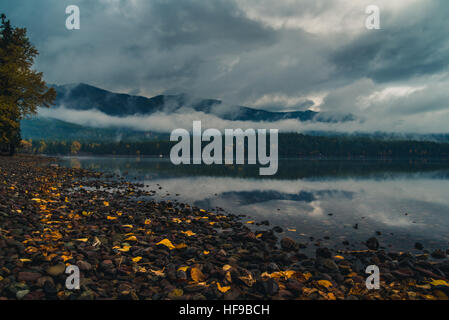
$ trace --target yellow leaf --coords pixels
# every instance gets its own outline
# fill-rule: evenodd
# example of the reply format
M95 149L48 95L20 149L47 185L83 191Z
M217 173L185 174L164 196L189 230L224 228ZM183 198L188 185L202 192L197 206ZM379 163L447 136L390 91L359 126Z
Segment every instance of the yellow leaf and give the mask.
M62 255L61 258L62 258L64 262L73 258L72 257L70 254L70 256L68 255Z
M142 257L138 256L139 257L132 258L132 261L136 263L138 263L141 259L142 261Z
M156 244L157 245L163 245L169 248L170 250L175 249L175 247L171 242L170 240L166 239L163 240Z
M107 216L107 220L114 220L119 219L117 217Z
M344 260L344 257L339 255L334 256L335 259Z
M437 286L449 286L449 285L446 281L442 280L437 280L432 279L433 281L428 283L432 284L430 285Z
M304 273L303 275L307 281L308 280L312 277L312 274L308 272L306 273Z
M286 229L290 232L296 232L296 229Z
M247 274L247 276L242 276L238 278L245 283L248 287L252 287L255 283L256 281L252 276L251 274Z
M33 260L27 259L18 259L22 262L30 262Z
M192 280L196 282L200 282L205 281L206 277L204 275L201 271L200 269L196 268L192 268L191 271L191 276Z
M223 271L227 271L231 269L233 267L229 265L225 265L224 267L223 265L223 269L222 267Z
M151 224L151 220L150 219L146 219L145 221L145 225L147 225Z
M336 300L336 298L334 294L330 292L329 294L328 292L328 298L331 300Z
M76 239L76 241L83 242L87 242L88 240L88 238L83 238L81 239Z
M232 277L230 271L227 271L225 275L225 279L230 283L232 283Z
M254 221L249 221L245 223L249 224L254 224L256 222Z
M187 245L183 243L181 244L179 244L175 246L176 249L180 249L187 248Z
M138 241L136 237L137 236L131 236L128 238L124 240L126 241Z
M209 255L210 253L210 251L205 251L207 250L203 251L204 256L205 255Z
M264 235L261 233L257 234L256 233L256 238L260 238Z
M175 297L181 297L184 293L182 289L175 289L171 291L171 294Z
M186 272L189 268L188 266L184 266L179 268L178 267L178 271L182 271Z
M109 206L109 202L105 201L103 202L104 206L108 207Z
M165 276L164 269L160 270L154 270L150 269L149 271L158 276L162 276L161 277Z
M189 230L187 231L182 231L180 232L188 236L189 237L196 235L197 234L193 232Z
M131 246L125 246L122 248L118 248L117 250L121 252L128 252L130 250Z
M324 287L327 288L332 287L332 283L330 281L326 280L319 280L318 283L319 285Z
M122 225L123 228L133 228L133 225Z
M222 287L218 281L217 283L217 288L220 292L225 293L231 289L231 287L230 286L226 286Z
M180 223L183 221L181 219L177 218L173 218L172 221L176 223Z

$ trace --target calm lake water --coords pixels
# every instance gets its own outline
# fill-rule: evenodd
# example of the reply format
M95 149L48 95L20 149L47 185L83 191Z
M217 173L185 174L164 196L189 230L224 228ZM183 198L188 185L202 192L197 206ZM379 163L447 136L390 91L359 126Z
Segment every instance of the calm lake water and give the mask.
M151 190L157 191L155 198L189 203L208 210L223 208L226 212L247 215L243 221L257 220L269 220L272 226L278 225L284 229L284 234L309 245L309 251L314 250L316 242L329 247L344 248L342 241L350 241L350 248L364 248L361 242L375 235L383 247L399 250L411 250L416 242L421 242L426 249L447 248L449 241L449 162L400 160L390 161L323 160L280 160L278 175L271 177L259 177L258 166L173 166L168 159L144 158L66 157L61 160L62 165L116 173L130 180L144 183ZM159 191L158 184L164 189Z

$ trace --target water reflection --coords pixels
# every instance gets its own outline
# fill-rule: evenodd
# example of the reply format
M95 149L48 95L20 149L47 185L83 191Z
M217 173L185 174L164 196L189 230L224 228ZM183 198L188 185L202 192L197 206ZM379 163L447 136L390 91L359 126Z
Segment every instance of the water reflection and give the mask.
M397 161L387 162L315 161L285 160L281 162L278 176L273 178L259 177L256 170L247 166L213 167L175 167L167 159L136 158L79 158L74 162L72 158L65 158L62 163L69 166L73 163L82 167L113 172L124 175L130 179L142 181L152 190L156 190L158 198L175 199L181 202L187 202L206 209L222 208L229 212L248 215L248 220L267 220L284 228L285 234L309 244L309 250L314 250L314 245L318 242L322 245L343 248L342 241L347 240L356 248L362 247L361 242L374 235L380 239L381 245L399 250L412 248L417 241L421 242L428 248L446 248L449 241L449 164L442 162L421 162ZM162 191L156 188L157 183L162 186Z

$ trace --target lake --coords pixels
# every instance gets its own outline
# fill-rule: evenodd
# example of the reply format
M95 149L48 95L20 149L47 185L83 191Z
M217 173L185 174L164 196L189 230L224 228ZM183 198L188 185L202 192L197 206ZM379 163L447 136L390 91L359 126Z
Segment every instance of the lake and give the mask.
M154 199L184 202L209 210L222 208L225 212L246 215L242 222L270 220L270 227L279 226L285 231L279 236L288 236L308 245L307 251L314 251L317 245L339 248L362 249L366 247L361 243L374 235L379 239L381 246L395 250L411 250L416 242L422 243L426 249L447 248L449 241L449 163L440 161L408 160L308 160L287 159L280 160L278 174L269 178L258 176L258 166L240 165L226 166L174 166L168 159L150 158L65 157L61 159L61 165L115 173L132 181L145 183L147 189L157 191ZM343 245L343 241L349 241L349 247ZM252 228L263 228L248 224Z

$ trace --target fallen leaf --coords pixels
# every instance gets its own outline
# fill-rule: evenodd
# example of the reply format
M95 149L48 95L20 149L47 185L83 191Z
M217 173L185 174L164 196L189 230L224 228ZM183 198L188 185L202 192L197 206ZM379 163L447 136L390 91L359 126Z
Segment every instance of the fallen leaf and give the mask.
M169 248L170 250L175 249L175 247L171 242L170 240L166 239L163 240L156 244L157 245L163 245Z
M181 233L182 233L188 236L188 237L196 235L196 233L195 233L190 230L186 231L181 231Z
M326 280L318 280L318 284L321 286L325 287L326 288L332 287L332 283L330 281Z
M196 268L192 268L190 272L192 280L196 282L201 282L205 280L206 278L203 273L202 273L200 269Z
M432 284L430 285L437 286L449 286L449 285L446 281L442 280L437 280L432 279L433 281L428 283Z
M233 267L229 265L224 265L222 269L224 270L222 271L227 271L231 269Z
M132 258L132 261L136 263L138 263L141 259L142 261L142 257L138 256L139 257Z
M160 270L154 270L150 269L149 271L158 276L162 276L161 277L165 276L164 269Z
M230 286L226 286L222 287L218 281L217 283L217 288L220 292L225 293L231 289L231 287Z

